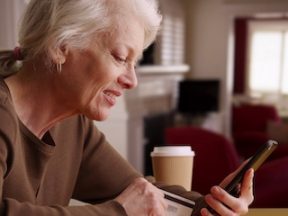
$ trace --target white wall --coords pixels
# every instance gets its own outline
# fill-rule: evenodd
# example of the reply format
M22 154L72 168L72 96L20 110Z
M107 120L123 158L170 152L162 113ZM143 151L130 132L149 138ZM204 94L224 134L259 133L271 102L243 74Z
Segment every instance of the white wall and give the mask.
M95 121L95 125L105 134L106 138L116 149L124 158L128 158L128 145L127 147L128 139L128 117L126 105L124 96L118 99L117 102L116 106L112 109L110 114L107 120L99 122L100 121Z
M188 10L187 35L187 61L190 65L191 71L189 76L195 78L219 78L224 83L221 95L221 102L225 120L224 130L229 136L230 126L230 104L232 88L233 71L231 66L233 62L233 47L232 26L234 17L242 15L252 15L257 13L276 12L288 12L288 0L244 0L186 0Z

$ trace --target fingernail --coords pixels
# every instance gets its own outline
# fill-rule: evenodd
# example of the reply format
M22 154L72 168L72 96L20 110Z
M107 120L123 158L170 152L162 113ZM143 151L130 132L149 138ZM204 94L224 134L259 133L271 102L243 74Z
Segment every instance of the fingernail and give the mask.
M211 194L207 194L205 197L205 201L207 202L208 201L209 203L209 200L213 199Z
M212 193L219 193L220 192L220 188L217 186L213 186L211 190Z
M207 216L208 214L208 210L206 208L202 208L204 209L201 209L201 215L203 216Z

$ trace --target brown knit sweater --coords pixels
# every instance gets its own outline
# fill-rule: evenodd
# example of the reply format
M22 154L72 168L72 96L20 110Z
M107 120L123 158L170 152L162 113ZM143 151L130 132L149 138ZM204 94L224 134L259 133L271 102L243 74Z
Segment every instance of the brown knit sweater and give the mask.
M120 204L113 200L118 194L130 184L133 179L140 176L107 142L103 134L94 127L93 123L83 116L79 116L68 119L57 125L52 129L40 140L29 131L19 120L14 110L9 91L3 80L4 79L0 79L0 194L1 198L0 211L0 215L19 216L88 216L105 215L109 216L118 215L127 215ZM71 197L80 200L91 203L91 205L79 206L67 206Z

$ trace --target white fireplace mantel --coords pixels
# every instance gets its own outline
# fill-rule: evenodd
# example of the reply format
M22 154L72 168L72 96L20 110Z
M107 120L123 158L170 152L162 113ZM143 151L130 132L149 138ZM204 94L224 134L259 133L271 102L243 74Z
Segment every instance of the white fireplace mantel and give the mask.
M183 74L189 71L189 65L183 64L179 65L153 65L141 66L137 68L137 73L141 75L139 76L145 76L164 75L175 74L173 75L179 74Z

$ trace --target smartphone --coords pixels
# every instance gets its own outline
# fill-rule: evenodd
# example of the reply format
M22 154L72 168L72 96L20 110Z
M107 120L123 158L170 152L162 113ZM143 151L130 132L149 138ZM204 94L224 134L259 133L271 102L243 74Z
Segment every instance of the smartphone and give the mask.
M265 144L260 147L253 156L249 158L245 165L243 165L243 166L233 178L224 188L227 192L234 196L238 196L239 195L238 186L242 181L245 174L248 169L253 168L255 172L264 162L276 148L278 145L277 141L273 140L268 140ZM194 209L191 215L193 216L200 215L200 210L205 207L206 208L213 212L214 211L210 209L206 203L204 199L204 196L197 201Z
M227 192L233 195L236 195L237 197L237 194L232 194L236 192L237 190L238 184L241 183L244 176L244 175L248 169L253 168L255 172L264 162L276 148L278 145L279 144L275 141L273 140L269 140L263 145L262 145L254 155L248 159L247 163L244 165L234 177L224 188Z

